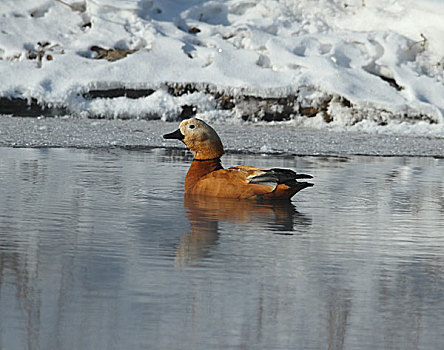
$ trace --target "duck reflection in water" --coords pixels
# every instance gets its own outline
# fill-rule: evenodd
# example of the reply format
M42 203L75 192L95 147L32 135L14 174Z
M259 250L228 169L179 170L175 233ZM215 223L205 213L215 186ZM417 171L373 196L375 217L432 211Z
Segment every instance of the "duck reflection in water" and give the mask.
M219 237L219 224L224 222L242 225L253 230L261 231L265 230L279 235L293 235L297 227L305 227L311 225L311 218L299 213L290 201L275 201L261 202L191 195L185 195L184 204L190 224L190 231L181 238L176 251L175 262L176 266L189 266L198 265L199 261L211 255L211 249L217 245Z

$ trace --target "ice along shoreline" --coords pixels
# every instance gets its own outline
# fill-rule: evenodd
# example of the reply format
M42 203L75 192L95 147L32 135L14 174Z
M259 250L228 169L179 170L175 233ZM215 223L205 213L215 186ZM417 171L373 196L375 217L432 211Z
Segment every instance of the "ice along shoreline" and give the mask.
M287 123L263 124L244 123L236 124L216 124L214 126L221 136L227 153L266 154L277 156L346 156L427 157L444 158L444 138L436 137L387 135L337 131L333 130L301 128ZM86 149L105 148L146 149L160 148L184 150L180 144L163 140L161 135L177 128L177 122L172 122L137 120L99 120L79 118L21 118L6 116L0 116L0 147L49 148L82 148Z

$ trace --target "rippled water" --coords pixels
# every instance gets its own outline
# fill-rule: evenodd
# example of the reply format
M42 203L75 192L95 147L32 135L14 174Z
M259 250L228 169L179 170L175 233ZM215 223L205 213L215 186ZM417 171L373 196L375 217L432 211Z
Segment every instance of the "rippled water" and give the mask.
M275 167L289 167L313 174L315 186L296 195L292 204L264 204L200 198L184 199L182 185L190 160L182 152L161 150L146 151L0 148L0 349L384 349L440 349L444 341L444 160L429 158L321 158L317 157L285 158L234 155L223 157L226 165L247 164Z

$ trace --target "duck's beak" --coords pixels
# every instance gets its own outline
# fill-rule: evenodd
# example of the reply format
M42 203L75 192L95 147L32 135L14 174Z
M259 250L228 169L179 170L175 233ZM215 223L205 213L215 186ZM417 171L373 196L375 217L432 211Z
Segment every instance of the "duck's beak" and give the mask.
M163 138L166 139L175 139L182 140L184 139L184 135L181 133L180 129L177 130L171 133L163 135Z

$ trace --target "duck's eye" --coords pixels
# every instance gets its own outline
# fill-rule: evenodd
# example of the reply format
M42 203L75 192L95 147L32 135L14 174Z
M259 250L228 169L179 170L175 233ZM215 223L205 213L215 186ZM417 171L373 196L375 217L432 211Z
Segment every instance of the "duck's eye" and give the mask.
M190 129L194 129L195 127L195 125L190 125L189 127Z

